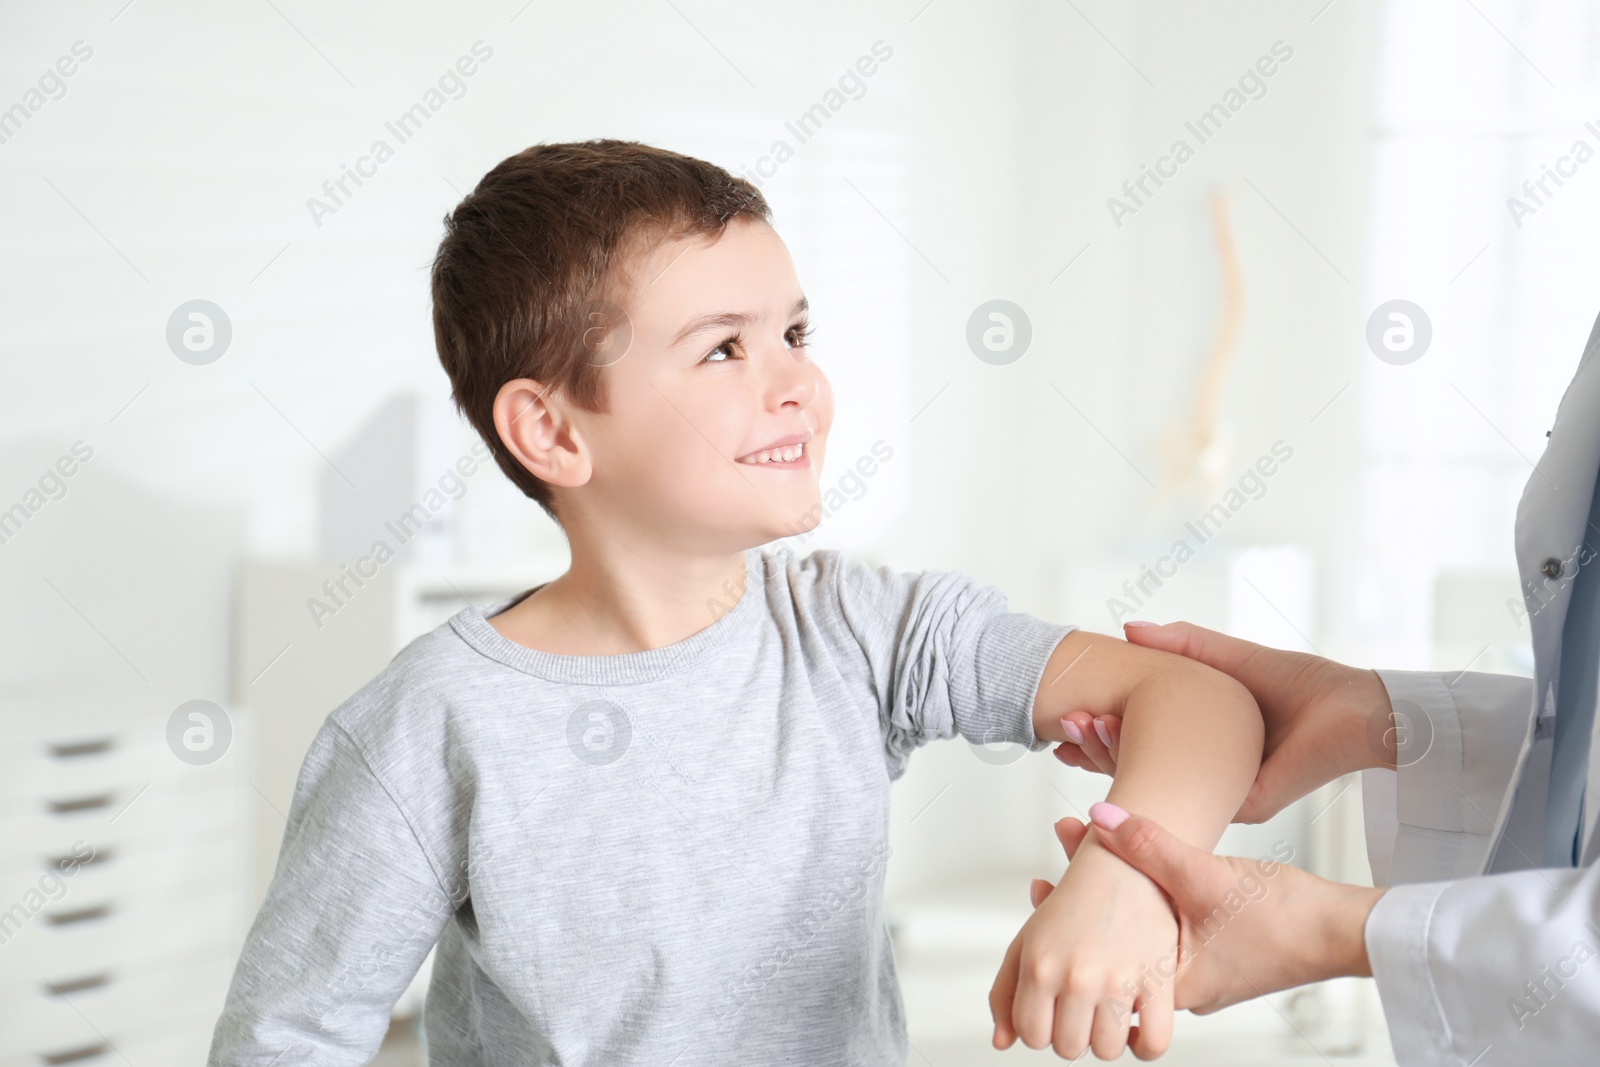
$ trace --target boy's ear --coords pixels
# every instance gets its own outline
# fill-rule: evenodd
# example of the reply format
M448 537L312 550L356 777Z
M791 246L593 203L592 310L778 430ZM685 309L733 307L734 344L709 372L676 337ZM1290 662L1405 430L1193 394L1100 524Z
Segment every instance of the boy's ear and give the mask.
M578 429L571 420L564 399L542 383L524 377L506 382L498 391L493 408L494 424L502 442L525 468L541 480L553 486L574 487L584 485L592 475L591 459Z

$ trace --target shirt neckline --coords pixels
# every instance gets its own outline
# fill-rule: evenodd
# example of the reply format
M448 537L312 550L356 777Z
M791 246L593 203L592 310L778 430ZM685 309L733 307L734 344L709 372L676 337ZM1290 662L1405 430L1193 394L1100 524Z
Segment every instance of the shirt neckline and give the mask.
M754 610L764 578L764 567L758 547L745 550L746 582L740 600L706 627L677 642L656 648L620 654L590 655L558 654L526 647L503 636L487 620L542 588L542 584L483 605L468 605L449 619L450 625L464 641L483 655L523 672L547 680L572 684L617 685L652 681L684 669L726 644Z

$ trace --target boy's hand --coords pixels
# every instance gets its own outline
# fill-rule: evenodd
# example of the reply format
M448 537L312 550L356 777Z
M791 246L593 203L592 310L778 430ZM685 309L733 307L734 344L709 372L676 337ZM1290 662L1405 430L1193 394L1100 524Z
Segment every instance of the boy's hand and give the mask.
M996 1048L1009 1048L1019 1035L1030 1049L1051 1046L1062 1058L1077 1059L1091 1046L1098 1059L1114 1059L1129 1047L1139 1059L1155 1059L1167 1050L1172 1033L1178 926L1170 902L1152 881L1114 855L1090 835L1058 885L1038 907L1009 947L990 995ZM1133 1013L1138 1012L1139 1025L1130 1029Z

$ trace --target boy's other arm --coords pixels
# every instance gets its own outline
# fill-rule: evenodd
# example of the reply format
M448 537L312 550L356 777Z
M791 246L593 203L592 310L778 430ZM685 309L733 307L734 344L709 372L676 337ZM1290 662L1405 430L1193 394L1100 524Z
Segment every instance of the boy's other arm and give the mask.
M1126 809L1148 814L1186 842L1210 851L1249 793L1262 757L1264 727L1260 711L1247 689L1233 678L1181 656L1137 646L1109 636L1075 629L1060 641L1046 663L1035 697L1032 720L1036 736L1058 742L1067 741L1061 719L1071 711L1120 715L1122 723L1117 771L1107 800Z
M375 1055L386 1031L392 1008L441 932L454 907L410 825L351 737L330 718L315 737L300 771L272 884L244 942L207 1060L209 1067L282 1067L286 1064L363 1065Z

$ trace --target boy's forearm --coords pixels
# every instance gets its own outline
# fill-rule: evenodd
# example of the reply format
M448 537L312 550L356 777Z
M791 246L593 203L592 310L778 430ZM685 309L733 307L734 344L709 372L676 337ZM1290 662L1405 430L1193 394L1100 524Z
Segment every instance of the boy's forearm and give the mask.
M1120 715L1122 723L1117 772L1108 799L1122 807L1150 816L1196 847L1211 849L1242 803L1258 771L1265 729L1257 706L1247 690L1234 679L1183 657L1143 648L1103 635L1076 630L1062 640L1046 666L1034 704L1035 735L1054 741L1066 740L1059 719L1070 711Z
M1130 691L1123 713L1117 772L1107 800L1121 807L1150 817L1190 844L1211 850L1247 796L1259 768L1265 731L1258 707L1246 689L1231 678L1203 666L1185 661L1145 677Z

